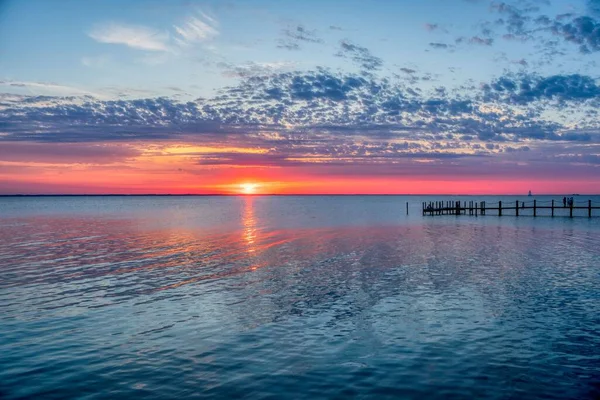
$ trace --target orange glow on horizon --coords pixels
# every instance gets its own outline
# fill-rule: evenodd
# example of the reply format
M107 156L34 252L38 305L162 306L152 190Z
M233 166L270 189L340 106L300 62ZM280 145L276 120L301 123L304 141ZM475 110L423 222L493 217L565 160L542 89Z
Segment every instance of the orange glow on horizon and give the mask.
M458 164L456 160L442 161L403 160L401 164L390 164L389 171L385 165L353 163L351 158L341 160L343 165L329 164L330 159L313 156L301 158L290 157L280 164L272 161L261 165L262 159L251 156L263 154L268 150L247 146L207 146L180 143L58 144L25 144L3 143L6 158L0 161L0 194L201 194L236 195L351 194L525 194L530 190L535 194L561 194L573 193L590 194L597 192L600 184L597 175L577 175L587 167L573 166L551 170L522 163L517 168L508 163L490 161L475 168ZM247 158L235 159L235 154L251 155ZM217 159L220 153L224 159Z
M241 184L240 185L241 189L241 193L246 194L254 194L256 193L259 186L257 183L243 183Z

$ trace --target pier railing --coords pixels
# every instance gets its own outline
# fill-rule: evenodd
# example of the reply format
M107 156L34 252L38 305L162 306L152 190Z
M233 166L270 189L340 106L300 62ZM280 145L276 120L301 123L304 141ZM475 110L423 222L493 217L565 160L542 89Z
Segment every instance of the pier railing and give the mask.
M593 216L600 217L600 203L589 200L576 200L570 203L565 203L561 200L535 200L524 201L520 200L491 202L481 201L448 201L450 200L422 202L422 210L423 216L448 215L466 215L477 216L481 215L514 216L548 216L552 217L559 216L564 216L573 217L578 216L591 218Z

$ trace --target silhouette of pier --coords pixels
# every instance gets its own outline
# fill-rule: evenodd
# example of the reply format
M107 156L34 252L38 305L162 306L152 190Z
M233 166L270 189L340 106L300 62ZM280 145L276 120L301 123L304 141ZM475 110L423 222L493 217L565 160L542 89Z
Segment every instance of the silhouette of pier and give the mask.
M564 204L563 201L548 200L542 201L537 200L525 201L520 200L510 201L501 201L490 203L483 201L431 201L422 203L422 216L452 215L486 216L486 215L507 216L530 216L535 217L542 216L553 217L557 216L568 217L600 217L600 203L593 204L591 200L581 201L574 201L569 204Z

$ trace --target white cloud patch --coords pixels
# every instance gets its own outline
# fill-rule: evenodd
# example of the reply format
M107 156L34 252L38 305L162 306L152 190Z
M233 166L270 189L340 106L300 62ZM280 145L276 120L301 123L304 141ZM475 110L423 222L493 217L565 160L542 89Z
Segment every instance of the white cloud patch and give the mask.
M14 90L21 91L29 94L38 95L42 94L44 95L67 96L92 96L100 99L107 98L104 95L75 87L44 82L19 81L5 80L0 80L0 87L8 87Z
M110 23L96 25L88 34L92 38L100 43L119 44L125 45L132 48L149 51L169 51L169 45L168 43L170 38L168 32L154 30L150 28L142 26L121 24L112 22Z
M218 22L215 18L199 11L196 15L190 16L180 24L174 25L172 31L158 30L149 27L137 25L132 25L110 22L96 25L88 32L88 36L100 43L117 44L124 45L135 49L158 53L178 53L180 49L186 48L196 44L208 42L219 35ZM87 66L95 64L93 58L83 58L82 63ZM157 57L148 56L147 58L152 60L149 64L156 64ZM161 57L159 63L165 62Z
M186 47L192 44L204 42L212 39L219 34L218 23L215 19L209 16L204 13L200 12L198 16L191 16L186 19L183 24L174 26L175 34L175 41L179 46Z
M218 66L224 69L223 75L227 77L239 77L244 78L254 76L258 76L271 74L277 71L290 70L298 65L294 62L282 61L277 62L264 62L258 63L254 62L250 62L243 64L236 65L225 63L219 63Z

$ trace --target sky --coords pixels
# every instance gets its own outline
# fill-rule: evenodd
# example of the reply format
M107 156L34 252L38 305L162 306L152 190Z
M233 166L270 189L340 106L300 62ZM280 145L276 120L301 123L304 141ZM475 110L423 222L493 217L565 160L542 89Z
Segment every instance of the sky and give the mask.
M163 194L320 194L445 194L600 193L600 87L598 63L600 52L600 0L369 0L237 1L147 0L0 0L0 194Z

